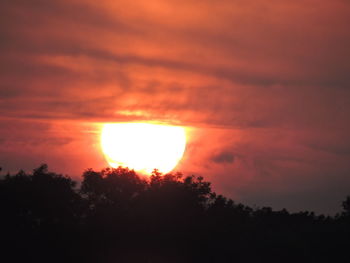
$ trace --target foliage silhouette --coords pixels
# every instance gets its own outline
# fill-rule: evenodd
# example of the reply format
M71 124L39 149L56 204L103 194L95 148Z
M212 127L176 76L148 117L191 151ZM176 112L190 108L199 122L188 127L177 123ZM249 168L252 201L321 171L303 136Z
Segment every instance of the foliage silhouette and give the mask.
M343 210L343 215L349 217L350 215L350 196L347 196L346 200L343 201L342 204L344 211Z
M20 170L17 174L2 176L0 180L1 236L2 258L8 257L10 262L163 262L333 262L347 255L350 233L350 196L342 204L344 210L335 217L317 216L311 212L290 213L286 210L275 211L268 207L252 209L213 192L210 184L201 177L183 175L179 173L162 175L156 169L148 179L138 176L134 171L127 168L106 168L99 172L88 168L83 174L80 186L69 177L48 171L47 165L43 165L29 173Z

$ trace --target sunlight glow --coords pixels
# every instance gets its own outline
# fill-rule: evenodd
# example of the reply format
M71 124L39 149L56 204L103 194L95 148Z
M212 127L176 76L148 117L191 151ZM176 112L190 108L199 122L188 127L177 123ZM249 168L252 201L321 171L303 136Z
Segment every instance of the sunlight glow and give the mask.
M101 136L101 144L102 150L110 166L115 168L119 166L129 167L140 173L149 174L156 168L163 173L167 173L174 169L183 156L186 145L186 133L184 127L142 123L109 123L103 125Z

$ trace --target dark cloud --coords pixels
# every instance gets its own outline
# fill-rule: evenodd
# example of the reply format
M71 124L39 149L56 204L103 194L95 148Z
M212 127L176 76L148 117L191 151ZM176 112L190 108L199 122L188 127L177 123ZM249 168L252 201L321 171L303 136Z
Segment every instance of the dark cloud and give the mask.
M61 146L70 143L73 139L67 135L63 136L57 136L51 129L52 125L48 122L36 121L31 121L12 119L0 119L0 127L3 127L0 130L0 136L2 139L0 143L2 148L7 148L20 149L25 150L27 146L33 146L37 147L46 146L44 147L53 146Z
M234 161L234 157L233 153L227 152L222 152L218 154L213 156L212 159L213 162L218 163L233 163Z

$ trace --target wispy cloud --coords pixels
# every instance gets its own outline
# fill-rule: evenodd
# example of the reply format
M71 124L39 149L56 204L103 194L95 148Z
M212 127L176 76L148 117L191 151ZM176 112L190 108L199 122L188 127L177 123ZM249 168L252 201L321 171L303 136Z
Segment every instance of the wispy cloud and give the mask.
M32 155L28 166L40 158L53 160L62 158L59 152L45 156L38 154L44 145L55 145L55 149L71 149L84 146L92 137L87 137L83 144L79 139L79 128L70 129L71 124L124 121L153 120L182 124L202 132L192 134L186 157L179 168L205 174L212 178L218 191L225 191L238 198L259 202L263 191L277 192L270 198L261 198L263 204L272 205L280 192L288 196L302 184L308 185L299 195L307 195L317 177L317 195L322 196L330 179L336 177L340 185L350 185L350 180L343 175L350 172L348 161L350 123L348 119L350 108L349 45L350 3L344 0L326 1L246 1L177 1L144 0L134 1L30 0L2 0L1 19L0 105L1 117L6 120L0 128L1 144L12 142L11 147L1 151L7 161L18 162L31 153L24 153L15 142L36 143L37 157ZM52 133L52 128L62 124L70 132ZM76 157L72 157L81 169L87 164ZM295 208L309 208L299 201ZM98 155L99 148L94 146L94 156ZM318 205L317 200L308 205Z

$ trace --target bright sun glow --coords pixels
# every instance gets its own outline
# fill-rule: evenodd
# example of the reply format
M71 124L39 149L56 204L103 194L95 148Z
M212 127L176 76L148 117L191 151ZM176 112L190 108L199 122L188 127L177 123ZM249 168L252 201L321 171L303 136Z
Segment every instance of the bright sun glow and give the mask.
M110 123L103 126L101 136L101 144L103 152L110 166L115 167L122 166L131 168L138 172L145 174L150 174L155 168L164 174L174 169L183 156L186 144L186 135L184 127L139 123Z

